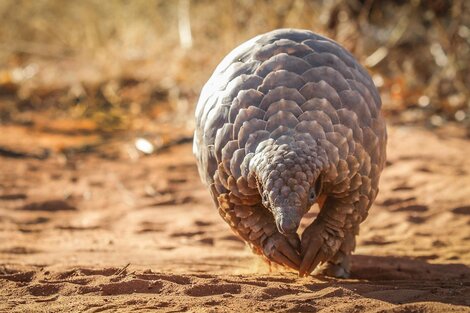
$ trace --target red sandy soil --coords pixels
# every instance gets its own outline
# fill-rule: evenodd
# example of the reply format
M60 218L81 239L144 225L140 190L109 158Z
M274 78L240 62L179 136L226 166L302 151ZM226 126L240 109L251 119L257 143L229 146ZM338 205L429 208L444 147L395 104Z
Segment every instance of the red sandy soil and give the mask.
M95 152L67 157L55 154L44 160L30 158L0 157L0 312L114 312L118 311L199 312L254 312L264 311L287 312L470 312L470 141L415 128L394 127L389 130L389 161L382 178L379 196L362 228L353 262L353 275L351 279L341 280L318 277L298 278L295 273L266 265L237 239L218 215L206 190L200 182L189 143L176 146L164 152L138 159ZM0 144L23 144L33 151L35 146L49 144L48 136L4 127L0 136ZM64 145L79 139L71 135L51 136L56 141L61 139Z

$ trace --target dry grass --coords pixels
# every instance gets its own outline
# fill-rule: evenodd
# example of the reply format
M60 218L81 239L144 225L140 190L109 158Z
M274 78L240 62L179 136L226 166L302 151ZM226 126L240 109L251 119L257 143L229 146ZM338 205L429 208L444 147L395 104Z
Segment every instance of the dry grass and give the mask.
M61 115L76 118L91 118L97 122L100 128L109 130L136 127L136 121L144 116L157 117L168 109L183 122L188 120L200 89L212 70L222 57L236 45L257 34L281 27L293 27L310 29L334 38L348 48L369 68L381 89L386 110L391 120L403 122L422 122L437 126L450 119L468 126L470 113L469 71L470 57L470 4L465 1L375 1L371 0L325 1L292 0L288 1L229 1L189 0L171 1L119 0L107 1L89 0L64 2L59 0L25 1L5 0L0 2L0 16L2 20L0 31L0 118L4 121L23 121L31 118L31 112L46 111L52 116ZM179 25L184 25L184 14L188 12L193 45L180 41Z

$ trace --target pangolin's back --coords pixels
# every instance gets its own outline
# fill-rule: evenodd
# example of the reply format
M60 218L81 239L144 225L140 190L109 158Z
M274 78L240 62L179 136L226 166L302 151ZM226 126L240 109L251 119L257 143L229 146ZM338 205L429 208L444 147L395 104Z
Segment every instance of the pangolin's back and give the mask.
M380 116L381 101L377 90L364 68L356 62L352 55L332 40L304 30L281 29L258 36L236 48L221 62L203 89L196 110L196 128L194 142L194 152L197 158L201 177L207 184L213 183L214 174L221 163L228 173L237 179L241 174L239 169L244 156L254 147L246 148L249 135L257 132L268 138L279 135L274 131L292 129L298 132L308 133L325 147L332 162L340 176L349 176L349 184L356 171L366 167L362 176L370 176L374 187L385 161L385 148L386 134L384 122ZM337 175L329 179L331 183L338 179ZM348 171L350 175L342 175L341 171Z

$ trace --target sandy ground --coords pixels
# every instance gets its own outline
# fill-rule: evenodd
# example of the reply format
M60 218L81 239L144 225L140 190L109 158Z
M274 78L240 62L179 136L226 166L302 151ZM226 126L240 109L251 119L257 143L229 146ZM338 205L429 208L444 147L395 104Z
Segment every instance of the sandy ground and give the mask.
M0 157L0 312L113 312L117 311L200 312L245 312L264 311L287 312L470 312L470 158L470 145L468 140L444 136L415 128L395 128L389 130L389 161L382 178L379 196L362 228L353 262L353 277L345 281L319 277L301 278L281 268L271 268L254 255L231 233L214 208L208 193L200 182L189 143L177 146L156 155L135 158L135 152L126 157L95 152L66 158L55 154L44 160L31 158ZM3 128L0 138L9 145L21 140L30 150L38 144L48 145L49 141L39 134L18 133L18 129ZM62 142L72 142L74 136L62 135Z

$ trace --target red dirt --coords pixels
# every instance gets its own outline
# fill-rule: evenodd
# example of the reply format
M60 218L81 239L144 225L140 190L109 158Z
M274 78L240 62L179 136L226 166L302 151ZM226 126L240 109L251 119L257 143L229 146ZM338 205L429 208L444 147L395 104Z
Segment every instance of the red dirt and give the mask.
M353 262L353 278L345 280L328 279L319 277L299 278L293 273L281 268L270 268L249 251L231 232L215 210L207 191L200 182L189 144L180 145L159 154L136 159L96 152L66 158L57 153L46 159L0 157L0 311L56 312L73 311L100 312L104 311L223 312L279 311L290 312L470 312L470 149L468 140L442 136L416 128L392 128L389 132L389 163L383 174L379 196L362 228ZM34 151L34 145L48 145L47 135L22 132L9 128L1 136L1 144L15 144L15 139ZM65 135L65 144L78 140L74 136Z

